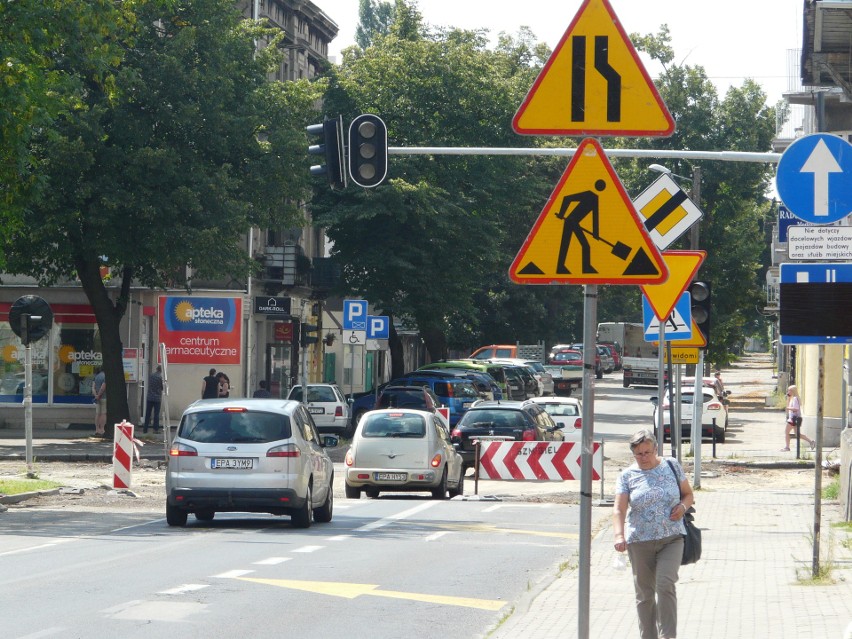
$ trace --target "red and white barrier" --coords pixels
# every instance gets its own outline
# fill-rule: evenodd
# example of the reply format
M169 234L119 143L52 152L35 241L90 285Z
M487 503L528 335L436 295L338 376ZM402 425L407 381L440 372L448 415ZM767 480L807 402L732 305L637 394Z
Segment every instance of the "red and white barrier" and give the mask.
M113 487L126 489L130 487L132 475L132 458L134 447L134 425L124 420L119 424L115 424L114 429L114 445L113 464L114 470Z
M580 479L581 443L572 441L526 442L511 441L513 442L482 442L479 466L479 479L542 481L556 481ZM592 479L599 480L603 469L602 451L600 443L593 443L592 468Z

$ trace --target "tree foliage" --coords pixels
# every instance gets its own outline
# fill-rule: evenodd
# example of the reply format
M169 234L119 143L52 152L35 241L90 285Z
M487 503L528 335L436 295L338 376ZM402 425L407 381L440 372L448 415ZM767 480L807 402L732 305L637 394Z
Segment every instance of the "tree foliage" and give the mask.
M129 12L106 33L110 49L122 51L104 79L93 72L101 57L63 58L59 55L43 59L47 74L60 65L74 91L68 107L57 110L29 140L26 151L34 160L35 179L45 186L21 211L21 226L3 242L9 272L30 274L46 285L77 276L94 309L101 334L111 420L127 417L118 326L127 306L130 284L164 288L189 264L201 279L229 274L242 281L249 273L250 262L238 239L251 226L299 225L303 219L297 203L308 197L304 128L322 85L267 82L267 75L279 56L274 33L242 19L231 0L138 1L124 4ZM100 266L108 265L122 285L117 298L110 295L100 277ZM271 45L256 54L255 39L270 38Z

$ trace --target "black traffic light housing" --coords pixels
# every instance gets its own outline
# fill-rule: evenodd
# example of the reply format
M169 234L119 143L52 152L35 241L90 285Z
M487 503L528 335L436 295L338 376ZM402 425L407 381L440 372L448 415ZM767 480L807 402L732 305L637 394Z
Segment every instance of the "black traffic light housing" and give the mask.
M24 347L43 338L50 332L53 320L53 313L47 301L40 297L32 295L27 295L16 299L9 312L9 323L12 330L21 340Z
M332 189L345 189L347 185L346 162L342 116L332 119L327 118L321 123L310 125L305 129L309 135L322 136L322 143L309 146L308 151L309 155L324 155L325 164L310 166L310 175L319 176L325 175Z
M688 291L691 297L691 307L692 319L704 336L708 346L710 342L711 310L712 287L710 282L704 281L696 281L689 285Z
M381 118L372 114L362 114L355 118L349 126L349 173L352 181L359 186L366 188L372 188L381 184L387 178L388 156L387 127Z
M316 344L318 341L318 337L317 333L318 329L318 325L306 324L301 324L300 337L302 347L306 347L311 344Z

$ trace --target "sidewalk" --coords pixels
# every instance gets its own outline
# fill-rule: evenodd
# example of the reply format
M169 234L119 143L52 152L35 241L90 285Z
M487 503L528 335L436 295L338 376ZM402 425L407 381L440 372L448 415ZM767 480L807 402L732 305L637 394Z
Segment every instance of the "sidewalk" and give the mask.
M793 473L814 465L814 453L802 451L803 461L795 460L795 450L783 453L783 409L766 407L765 396L775 388L769 356L752 355L722 374L727 389L732 391L730 434L725 444L718 446L718 459L713 464L707 444L702 447L703 468L701 489L696 492L696 523L703 531L703 555L697 564L681 567L679 585L679 638L721 639L763 637L775 639L830 638L846 639L844 632L852 623L852 534L830 526L844 518L837 502L821 502L820 567L828 567L835 584L814 586L804 582L811 576L813 559L814 483L807 488L713 489L712 475L715 464L788 469ZM631 573L611 567L614 553L609 507L592 511L597 534L591 542L589 638L639 637ZM537 585L517 606L513 614L488 639L553 639L578 636L578 572L574 568ZM606 493L611 496L617 473L608 471ZM823 474L823 486L832 481Z

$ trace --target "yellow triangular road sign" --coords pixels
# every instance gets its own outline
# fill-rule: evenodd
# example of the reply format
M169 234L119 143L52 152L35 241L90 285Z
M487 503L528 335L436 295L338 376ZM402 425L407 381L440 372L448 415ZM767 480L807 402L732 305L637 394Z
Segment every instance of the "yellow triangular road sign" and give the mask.
M585 0L545 65L513 119L514 130L519 134L644 136L670 136L675 130L674 122L616 15L607 0Z
M593 139L585 139L581 143L509 269L510 279L521 284L541 284L560 283L583 284L655 284L663 282L668 276L665 262L648 235L618 177L599 143Z
M706 251L672 251L663 251L662 255L669 272L669 277L665 282L655 285L643 285L641 288L657 318L663 320L669 316L706 257Z
M707 346L707 342L706 338L693 318L691 330L693 337L680 340L674 340L667 342L670 348L676 349L691 348L704 348ZM653 344L655 345L659 345L658 341Z

